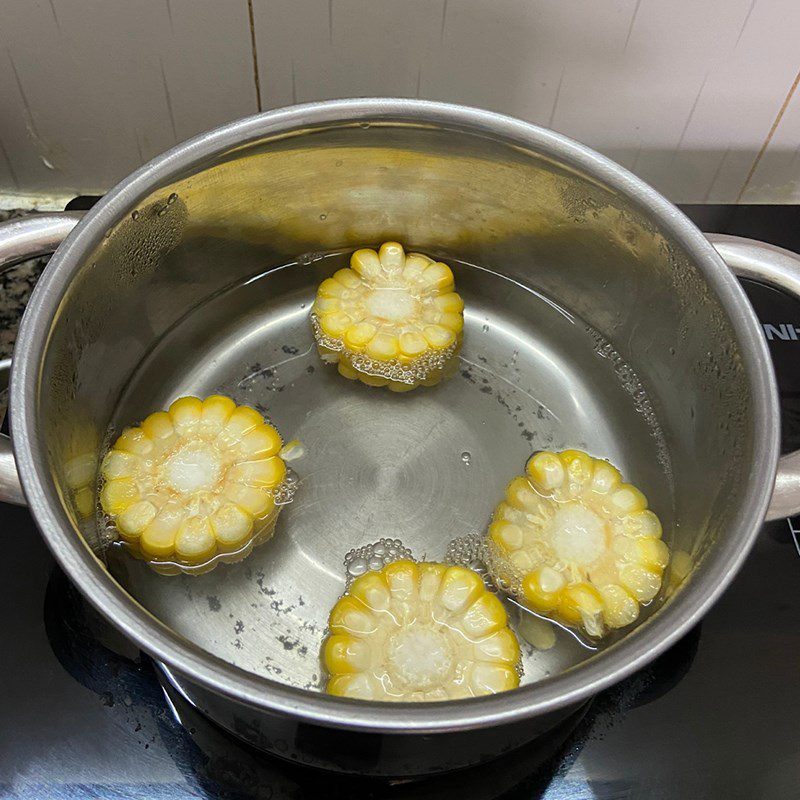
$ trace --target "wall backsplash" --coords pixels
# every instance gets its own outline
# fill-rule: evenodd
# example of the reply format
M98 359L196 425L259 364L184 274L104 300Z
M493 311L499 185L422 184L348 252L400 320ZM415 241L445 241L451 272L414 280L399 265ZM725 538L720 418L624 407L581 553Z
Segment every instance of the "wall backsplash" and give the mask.
M237 117L296 102L351 96L384 95L437 99L482 106L555 129L605 153L644 178L675 202L800 202L800 1L792 0L337 0L0 0L0 202L12 195L61 195L103 191L145 161L189 136Z

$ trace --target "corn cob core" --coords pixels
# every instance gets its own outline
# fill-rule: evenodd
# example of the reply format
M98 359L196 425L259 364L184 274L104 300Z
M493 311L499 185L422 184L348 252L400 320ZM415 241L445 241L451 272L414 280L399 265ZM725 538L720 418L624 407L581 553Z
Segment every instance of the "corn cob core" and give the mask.
M394 391L406 391L421 385L433 385L447 375L447 367L455 362L454 356L461 342L463 326L463 300L455 293L453 274L447 265L416 253L406 254L400 243L386 242L379 250L359 249L351 256L351 269L340 270L320 284L312 310L312 321L318 346L323 359L337 364L342 376L376 386L387 386Z
M245 555L256 539L263 541L272 534L277 516L274 493L283 481L287 469L278 454L282 444L279 434L258 412L223 396L212 396L202 401L195 397L183 397L173 402L168 411L151 414L138 426L124 430L104 459L100 470L105 482L101 492L101 506L113 521L122 539L133 547L134 552L164 572L197 571L220 555L222 560L236 560Z
M513 479L507 487L504 501L497 505L489 531L490 571L497 580L534 611L583 630L592 637L601 637L610 629L623 627L637 620L641 604L651 601L660 590L663 573L670 559L670 550L660 539L662 531L658 517L648 509L645 496L634 486L622 482L620 472L607 462L575 449L559 453L539 452L527 464L526 475Z
M401 560L358 577L332 609L329 620L330 634L323 647L323 663L329 675L327 690L330 694L368 700L397 701L435 701L492 694L519 686L518 664L520 655L518 641L507 625L507 615L500 600L487 590L480 576L466 567Z

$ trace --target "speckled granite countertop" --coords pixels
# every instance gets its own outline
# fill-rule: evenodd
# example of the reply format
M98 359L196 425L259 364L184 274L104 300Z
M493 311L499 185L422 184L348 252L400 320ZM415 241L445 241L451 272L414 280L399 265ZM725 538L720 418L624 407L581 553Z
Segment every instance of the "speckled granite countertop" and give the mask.
M47 262L48 256L27 261L0 273L0 360L9 357L12 353L20 318L38 278ZM27 214L29 212L21 210L0 210L0 222Z

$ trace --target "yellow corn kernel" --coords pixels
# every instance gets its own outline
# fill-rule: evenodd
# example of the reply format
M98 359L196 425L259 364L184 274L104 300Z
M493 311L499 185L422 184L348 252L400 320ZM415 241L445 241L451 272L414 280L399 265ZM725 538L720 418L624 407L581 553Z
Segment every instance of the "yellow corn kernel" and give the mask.
M238 406L231 414L224 426L221 435L228 441L240 441L244 435L248 433L258 426L265 423L263 417L254 409L247 406Z
M353 253L351 260L351 268L364 278L371 279L377 278L381 273L382 268L381 261L378 255L374 250L368 249L360 249Z
M635 597L642 603L648 602L656 596L661 586L661 572L655 569L627 563L620 568L619 575L620 582Z
M434 300L434 305L440 312L462 314L464 307L464 303L462 297L454 292L437 296Z
M104 486L101 492L101 502L104 509L110 516L116 516L122 514L128 507L139 499L139 491L134 481L126 478L121 478L107 482Z
M383 574L393 598L402 601L407 601L412 599L415 591L418 578L418 571L415 563L407 560L399 560L390 564L383 569Z
M423 272L432 261L425 256L409 254L406 259L406 263L402 271L402 277L404 282L408 285L417 286L421 283L420 279Z
M322 297L317 297L313 305L312 309L317 315L322 316L328 314L332 314L342 311L343 303L341 298L337 297L324 296Z
M570 624L580 624L588 617L595 617L603 612L603 603L602 598L597 589L587 583L577 584L566 587L561 593L558 609L560 616Z
M359 373L348 363L344 361L339 361L338 366L338 372L344 377L351 380L359 379Z
M668 585L665 594L666 597L670 597L685 580L691 571L693 566L692 558L689 553L679 550L674 552L669 566L668 581Z
M387 386L394 392L405 392L422 385L434 385L452 374L463 329L463 301L453 290L452 272L448 266L418 254L406 254L400 244L388 241L377 251L367 248L356 250L351 257L351 269L339 271L320 285L311 311L318 348L326 361L338 364L339 372L346 378L356 378L371 386Z
M103 460L101 467L101 473L104 478L109 481L119 478L130 478L136 475L143 467L143 462L140 457L121 450L111 450L106 455Z
M447 567L443 564L428 562L424 562L418 565L419 577L419 591L420 600L424 602L432 602L436 596L444 576L447 571Z
M202 416L202 402L198 397L189 396L177 399L170 405L168 413L176 429L189 428L197 424L200 420Z
M74 500L75 506L81 518L88 518L95 512L95 495L91 488L85 486L74 489Z
M342 312L335 312L322 315L319 317L321 330L327 335L334 338L338 338L342 337L353 322L352 318Z
M401 272L405 264L405 253L402 245L396 242L387 242L380 247L379 254L380 265L388 277Z
M377 621L370 609L358 600L345 594L336 604L330 614L329 625L331 632L343 634L362 635L373 633L377 627Z
M441 262L435 262L427 267L423 272L421 276L421 282L426 286L437 290L443 293L448 293L454 283L454 278L451 269L445 264Z
M607 494L616 488L623 481L620 472L614 467L606 461L596 460L595 463L591 487L593 491L599 494Z
M516 665L520 658L520 648L516 637L509 628L503 628L477 642L474 649L476 660L512 665Z
M539 501L539 496L534 490L527 478L523 476L518 476L511 481L507 487L505 496L508 504L517 509L524 511L532 510L537 508Z
M223 498L239 506L256 519L264 518L273 512L275 508L274 499L269 493L265 492L263 487L253 487L228 481L223 488Z
M323 651L323 662L327 670L333 674L359 673L369 668L370 662L369 647L365 642L351 635L340 634L331 636L326 640Z
M422 332L426 340L432 349L437 350L443 350L452 346L456 340L454 331L440 325L426 325Z
M211 519L213 533L220 548L227 550L237 550L244 546L251 539L254 521L252 516L248 511L233 503L224 503L214 514Z
M565 469L566 495L571 497L582 493L585 487L591 480L594 470L594 460L584 452L576 450L568 450L561 453L560 457Z
M358 289L361 285L361 279L355 271L351 269L341 269L334 274L333 278L348 289Z
M651 510L644 510L625 516L622 520L625 532L628 536L660 539L662 532L661 524L657 516Z
M368 322L362 322L354 325L347 329L344 336L344 343L347 348L353 352L361 352L367 345L377 334L377 330L376 326Z
M348 697L356 699L366 700L381 699L377 695L378 690L374 683L374 680L370 680L364 673L359 673L355 674L339 674L332 677L328 684L327 692L335 696Z
M117 522L117 526L120 532L126 539L133 538L137 538L147 527L153 520L157 513L157 509L150 501L142 500L133 503L126 508L118 517Z
M327 692L338 696L374 700L433 701L495 693L518 686L519 643L509 628L502 603L488 591L479 575L468 568L401 560L359 577L333 607L329 619L330 634L322 647L322 660L328 676ZM403 613L396 613L400 603Z
M155 569L166 574L206 571L216 564L218 554L228 560L245 556L256 541L263 541L273 534L277 513L274 495L286 476L286 467L279 455L282 439L255 409L238 405L224 396L212 396L203 401L195 397L178 398L167 411L150 414L139 428L126 429L102 461L101 473L105 481L100 497L102 508L110 516L122 538L130 544L133 554L148 560Z
M387 386L389 382L387 378L382 377L370 374L360 373L359 371L358 376L359 380L369 386L378 387Z
M670 554L669 549L664 542L659 539L649 538L636 539L636 544L639 560L644 566L655 568L660 571L664 570L668 564L670 559Z
M508 552L512 552L520 549L523 545L524 535L522 529L517 525L513 523L505 521L496 521L491 524L489 528L489 533L490 537L499 547Z
M644 495L635 487L629 484L623 484L610 495L609 504L609 508L615 513L622 515L631 514L642 511L647 508L647 501Z
M80 455L70 459L64 464L64 475L67 486L71 489L79 489L86 486L91 483L94 479L97 466L97 457L95 452Z
M391 600L389 588L382 574L370 571L355 580L350 588L350 595L356 598L369 608L375 611L384 611L389 608Z
M439 315L438 324L458 335L463 330L464 324L463 314L458 313L444 312Z
M612 629L624 627L635 621L639 615L639 603L624 587L614 584L601 586L598 590L603 601L603 607L602 612L604 620L607 626Z
M595 459L576 449L560 453L544 452L533 454L526 467L527 476L515 477L507 487L504 500L497 506L487 536L493 547L489 568L495 580L532 610L564 624L579 627L594 638L604 635L609 629L627 626L639 617L640 604L649 602L659 593L664 573L670 562L670 550L660 538L662 531L658 517L648 509L645 495L636 487L623 482L619 472L605 460Z
M328 278L321 283L317 291L318 295L324 297L334 297L341 298L346 291L346 287L341 283L339 281L332 278Z
M545 619L539 617L532 614L523 613L520 620L517 628L519 636L539 650L548 650L553 648L557 642L556 632L554 624Z
M501 601L494 595L488 592L479 596L477 600L464 611L461 621L461 628L468 637L479 637L488 635L507 625L507 615Z
M200 562L208 560L215 553L218 540L208 518L195 516L186 519L181 525L175 537L175 552L179 558L186 560Z
M417 331L404 333L399 336L399 346L401 354L409 359L419 358L428 348L427 341L424 336Z
M513 668L504 665L494 664L476 663L473 668L470 678L470 687L474 695L494 694L516 688L519 684L519 676Z
M366 354L370 357L379 361L388 361L398 356L399 352L399 347L397 337L384 333L378 333L369 342L366 347Z
M548 567L544 567L528 573L523 580L522 589L524 597L532 609L542 612L550 611L558 606L560 599L560 592L566 582L559 572Z
M170 438L173 434L175 429L171 415L167 412L161 411L149 415L141 424L141 429L149 439L153 440Z
M438 601L449 611L455 613L461 612L475 601L478 597L484 593L485 586L479 575L472 570L458 566L453 566L446 571L442 578Z
M527 472L531 479L535 488L544 492L549 492L562 485L565 475L564 465L556 454L544 451L534 455L527 464Z
M149 454L153 448L153 442L141 428L127 428L120 436L115 443L114 449L134 455L145 456Z
M164 524L156 518L143 532L139 540L139 545L143 553L154 558L166 560L175 554L175 542L178 525Z

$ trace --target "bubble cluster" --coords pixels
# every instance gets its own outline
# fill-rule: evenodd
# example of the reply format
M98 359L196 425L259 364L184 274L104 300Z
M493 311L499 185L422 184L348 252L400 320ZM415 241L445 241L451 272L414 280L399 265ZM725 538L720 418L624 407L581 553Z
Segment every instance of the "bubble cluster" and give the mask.
M371 570L379 570L390 563L400 560L414 560L411 550L405 547L399 539L382 538L377 541L351 550L345 555L344 563L347 586L356 578Z

